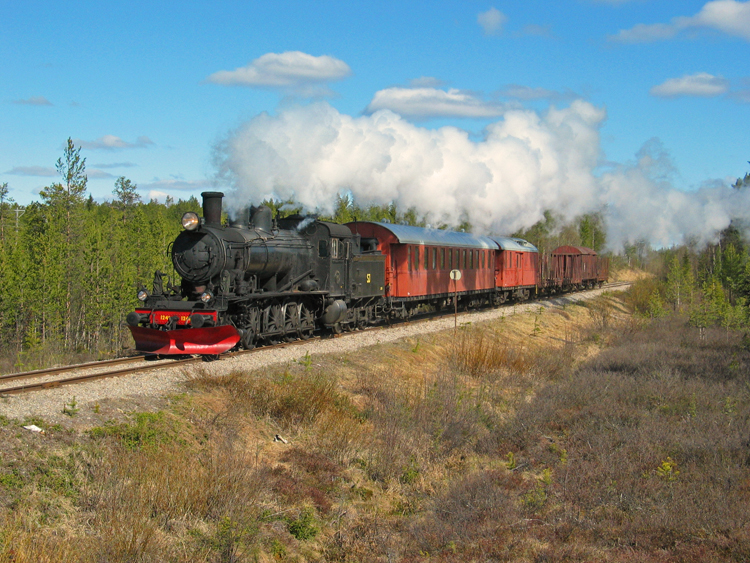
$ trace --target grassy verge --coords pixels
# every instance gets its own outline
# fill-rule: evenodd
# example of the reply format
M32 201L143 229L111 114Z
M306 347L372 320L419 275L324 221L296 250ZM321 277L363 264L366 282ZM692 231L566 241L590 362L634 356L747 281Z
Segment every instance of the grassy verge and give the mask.
M168 412L132 414L128 423L110 423L79 435L52 428L43 436L22 431L15 421L3 421L0 473L0 561L534 561L742 561L750 558L748 435L750 353L742 345L742 334L720 330L700 335L677 316L653 322L634 321L621 300L606 295L593 303L507 316L495 322L370 348L342 356L304 357L280 370L215 378L201 373L192 381L193 393L176 399Z

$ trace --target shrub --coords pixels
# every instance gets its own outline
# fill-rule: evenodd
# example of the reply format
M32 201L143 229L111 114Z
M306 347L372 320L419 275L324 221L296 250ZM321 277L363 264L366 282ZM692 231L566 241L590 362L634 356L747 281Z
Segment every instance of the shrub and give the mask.
M451 362L458 370L476 377L483 376L499 370L506 370L511 373L519 373L525 371L528 367L524 354L519 349L514 348L498 339L490 337L484 330L472 328L462 328L455 340L449 357Z
M259 417L269 417L286 428L310 424L321 414L332 409L344 409L351 408L347 398L338 391L336 379L320 372L292 374L287 371L267 377L254 375L250 376L239 372L234 372L226 376L214 378L200 375L193 380L193 385L208 388L219 388L228 390L232 403L232 408L242 411L249 411Z

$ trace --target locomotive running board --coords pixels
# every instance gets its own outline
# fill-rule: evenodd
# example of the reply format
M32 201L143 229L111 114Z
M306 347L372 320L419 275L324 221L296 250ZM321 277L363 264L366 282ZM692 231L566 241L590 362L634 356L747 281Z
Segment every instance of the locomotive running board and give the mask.
M216 327L181 329L165 331L137 326L129 326L138 351L157 354L182 354L213 355L220 354L234 347L240 341L240 335L232 325L223 325Z

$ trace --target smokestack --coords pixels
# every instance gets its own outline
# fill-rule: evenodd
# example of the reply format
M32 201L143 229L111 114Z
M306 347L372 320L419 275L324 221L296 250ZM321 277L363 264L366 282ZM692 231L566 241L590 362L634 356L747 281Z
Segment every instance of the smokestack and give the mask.
M221 225L222 199L225 193L220 192L203 192L201 195L203 199L203 214L206 226L220 227Z

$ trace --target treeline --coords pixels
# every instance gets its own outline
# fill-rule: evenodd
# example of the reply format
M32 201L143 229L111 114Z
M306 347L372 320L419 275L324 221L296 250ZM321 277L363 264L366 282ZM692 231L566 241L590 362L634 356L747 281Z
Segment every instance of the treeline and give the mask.
M199 203L194 199L164 204L141 201L134 184L122 176L116 181L112 202L98 203L87 193L85 161L69 139L64 155L56 164L62 180L43 189L40 194L41 200L23 208L8 198L8 185L0 185L0 286L3 290L0 306L0 336L3 372L13 368L28 369L55 362L83 358L110 356L130 340L129 332L122 321L134 304L137 285L151 280L156 269L171 270L171 263L166 253L167 246L181 229L180 218L185 211L199 209Z
M652 250L647 245L641 246L632 261L635 267L651 272L653 276L639 281L631 291L636 313L645 317L656 318L675 312L685 314L690 324L701 329L713 326L719 326L728 330L750 328L750 249L742 234L747 229L740 223L735 223L721 233L719 243L700 249L690 244L668 249Z

